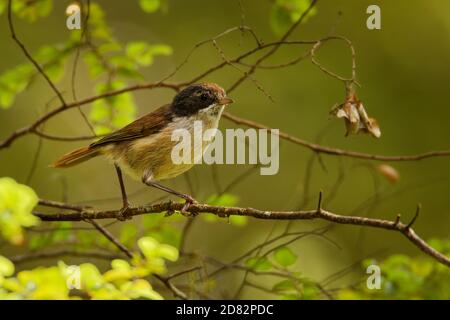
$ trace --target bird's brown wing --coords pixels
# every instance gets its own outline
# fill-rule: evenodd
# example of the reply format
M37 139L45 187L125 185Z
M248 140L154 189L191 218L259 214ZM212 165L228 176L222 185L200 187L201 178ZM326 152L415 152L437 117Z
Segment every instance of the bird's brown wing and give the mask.
M158 132L165 127L172 119L172 114L170 110L170 105L164 105L156 110L138 119L126 126L112 133L93 143L89 146L90 148L97 147L120 142L127 141L144 137Z

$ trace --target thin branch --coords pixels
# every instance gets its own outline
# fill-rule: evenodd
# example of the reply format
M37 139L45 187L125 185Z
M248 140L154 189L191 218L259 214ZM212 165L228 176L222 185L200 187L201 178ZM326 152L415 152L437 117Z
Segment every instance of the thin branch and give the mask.
M445 265L450 266L450 259L430 246L414 232L414 230L407 225L398 221L371 218L355 216L340 215L323 209L319 210L283 211L268 211L251 208L235 207L214 206L205 204L194 203L186 210L193 214L208 213L227 218L232 215L245 216L266 220L324 220L339 224L345 224L363 226L396 231L402 234L411 242L421 250L438 261ZM48 213L34 212L35 215L45 221L79 221L89 219L105 219L116 218L120 216L120 210L108 210L104 211L92 210L82 210L84 211L72 212ZM134 207L130 209L130 217L134 216L153 213L159 213L169 211L180 211L184 205L183 203L176 203L169 201L146 206Z
M120 258L124 258L121 254L101 252L102 251L79 251L71 249L60 249L47 252L34 252L28 253L21 255L17 255L9 258L14 264L18 264L36 260L57 258L63 256L69 256L87 258L91 258L107 260L111 260Z
M130 259L133 258L133 253L127 248L111 233L105 228L98 223L98 222L94 220L88 219L87 221L90 223L101 233L111 242Z
M320 153L337 156L342 156L363 159L381 161L416 161L434 157L443 157L450 156L450 150L433 151L412 155L389 156L350 151L337 148L329 147L309 142L289 134L282 131L275 132L269 127L254 121L246 119L224 112L222 116L237 124L244 125L259 129L267 129L273 134L278 134L279 137L290 142L307 148L317 153Z
M87 206L81 205L76 205L63 202L53 201L54 200L39 199L38 204L42 206L49 207L51 207L61 209L66 209L78 211L82 211L87 209L91 207Z
M84 219L90 223L101 233L130 259L133 257L133 253L125 246L111 233L107 229L102 226L96 221L92 219ZM187 296L181 291L172 283L171 284L170 278L165 277L157 274L153 274L153 276L163 283L174 295L174 296L178 297L182 299L187 299Z
M67 105L60 91L56 87L55 85L48 76L43 69L31 55L28 51L25 46L17 36L15 30L12 19L12 0L8 0L8 24L11 36L20 48L26 57L34 66L38 71L41 74L58 97L62 105Z

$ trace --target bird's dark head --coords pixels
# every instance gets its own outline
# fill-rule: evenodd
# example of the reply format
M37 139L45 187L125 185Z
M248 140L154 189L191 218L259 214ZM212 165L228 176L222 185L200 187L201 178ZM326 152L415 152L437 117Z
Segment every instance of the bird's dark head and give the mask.
M212 106L224 106L233 103L233 100L227 97L224 89L213 83L202 83L200 84L194 84L187 87L178 93L173 100L172 105L173 110L177 116L189 116L197 113Z

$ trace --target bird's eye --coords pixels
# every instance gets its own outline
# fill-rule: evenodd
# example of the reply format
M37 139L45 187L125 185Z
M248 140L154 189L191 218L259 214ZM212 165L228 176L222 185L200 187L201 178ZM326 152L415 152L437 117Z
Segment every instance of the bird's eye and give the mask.
M202 93L204 94L201 94L200 98L202 101L206 101L208 99L208 95L206 93Z

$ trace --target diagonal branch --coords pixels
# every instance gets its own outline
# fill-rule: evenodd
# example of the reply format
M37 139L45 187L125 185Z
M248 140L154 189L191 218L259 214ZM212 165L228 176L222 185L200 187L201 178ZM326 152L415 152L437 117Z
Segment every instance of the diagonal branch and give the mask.
M85 219L90 223L101 233L131 260L133 257L133 253L127 248L110 232L96 221L92 219ZM167 278L163 276L157 274L153 274L153 276L163 283L174 295L174 296L178 297L183 300L187 299L186 294L180 290L170 281L172 279L169 277Z

